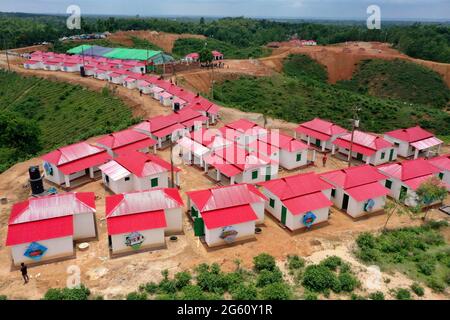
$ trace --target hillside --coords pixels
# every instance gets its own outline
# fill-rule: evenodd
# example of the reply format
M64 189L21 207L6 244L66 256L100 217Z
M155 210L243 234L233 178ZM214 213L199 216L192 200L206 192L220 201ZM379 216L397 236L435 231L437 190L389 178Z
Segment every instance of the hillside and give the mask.
M208 47L212 50L216 50L222 52L226 59L239 59L256 58L266 56L270 54L271 50L267 48L256 46L242 47L234 45L230 43L210 38L206 39L201 39L188 38L184 39L179 39L175 41L174 46L172 51L174 55L179 57L183 57L188 54L193 52L197 52L201 51L204 47L206 42Z
M237 108L244 111L264 113L269 116L296 123L309 120L314 117L321 117L327 119L331 119L338 124L348 128L350 123L351 113L351 108L356 105L362 108L360 115L361 119L361 129L380 133L395 128L411 126L418 124L435 132L440 135L446 136L450 135L450 114L439 110L416 104L410 105L397 100L387 100L356 93L328 84L317 81L307 77L297 79L285 76L275 76L258 78L252 77L242 77L233 81L225 81L215 87L214 97L217 102L227 106Z
M412 103L426 104L430 106L442 108L448 104L450 97L450 91L440 75L434 71L414 63L398 59L388 61L377 59L361 61L351 80L339 82L339 85L345 88L356 92L365 93L382 98L390 98Z
M106 90L101 93L94 92L77 85L73 85L51 81L33 77L22 77L18 74L0 71L0 109L3 117L0 122L0 140L2 144L0 151L0 173L15 162L35 154L51 150L57 147L82 140L92 136L98 135L127 127L134 121L131 112L119 99L114 97ZM23 141L27 149L16 143L19 141Z
M291 77L302 77L306 76L319 81L326 82L328 78L328 73L325 67L306 55L300 55L290 54L285 60L283 64L283 72L287 75Z

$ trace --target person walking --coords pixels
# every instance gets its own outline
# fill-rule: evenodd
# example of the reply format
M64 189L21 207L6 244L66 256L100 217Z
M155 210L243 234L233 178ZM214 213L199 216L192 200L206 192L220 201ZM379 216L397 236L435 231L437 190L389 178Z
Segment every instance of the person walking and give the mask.
M22 261L20 270L22 275L22 276L24 280L24 284L28 283L29 279L29 277L27 273L27 267Z
M323 168L324 167L326 166L327 158L327 154L325 153L322 160L323 164Z

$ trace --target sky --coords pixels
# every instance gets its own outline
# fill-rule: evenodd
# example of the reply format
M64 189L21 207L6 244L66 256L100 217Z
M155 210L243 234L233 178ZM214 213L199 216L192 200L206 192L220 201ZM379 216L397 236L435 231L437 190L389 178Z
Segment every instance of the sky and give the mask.
M378 5L381 10L381 19L450 20L450 0L0 0L0 11L5 12L46 13L66 14L66 10L69 5L79 5L82 14L123 15L158 16L236 16L282 18L314 18L353 19L366 20L368 16L366 12L369 5Z

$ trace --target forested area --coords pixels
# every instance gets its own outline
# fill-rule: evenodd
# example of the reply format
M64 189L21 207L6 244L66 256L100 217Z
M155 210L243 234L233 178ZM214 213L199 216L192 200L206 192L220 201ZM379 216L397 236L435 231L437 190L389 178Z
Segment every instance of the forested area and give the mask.
M446 24L404 24L386 23L381 30L370 30L361 22L344 23L298 22L281 22L262 19L232 18L225 18L213 20L200 19L196 20L143 18L87 17L82 19L82 30L67 30L65 16L57 16L22 14L12 14L0 13L0 24L2 47L5 43L9 47L16 47L30 45L45 41L52 42L63 36L85 33L125 30L152 30L176 33L186 33L201 34L241 49L258 47L272 41L284 41L294 34L303 39L314 39L320 44L329 44L350 41L380 41L392 43L396 48L413 57L442 62L450 63L450 26Z

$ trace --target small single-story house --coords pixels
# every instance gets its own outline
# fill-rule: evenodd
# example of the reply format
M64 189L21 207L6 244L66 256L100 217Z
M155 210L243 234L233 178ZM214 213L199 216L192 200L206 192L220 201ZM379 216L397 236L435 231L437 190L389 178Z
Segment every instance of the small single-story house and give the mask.
M165 188L121 194L106 197L106 219L110 250L113 255L128 253L164 247L165 245L165 234L172 234L182 232L182 212L183 202L177 189Z
M234 141L227 140L222 136L222 132L220 130L213 128L208 129L203 127L198 130L190 132L190 138L198 143L199 143L213 152L217 150L225 148L234 145Z
M230 186L214 188L204 190L187 192L189 212L194 224L194 235L200 237L204 237L206 244L210 247L232 243L243 240L250 239L255 237L255 224L259 224L264 223L264 203L266 198L255 186L247 184L240 184Z
M308 145L312 144L323 152L327 150L332 150L333 142L335 140L339 137L348 133L347 130L333 123L319 118L316 118L312 120L301 124L295 130L295 137L300 140L305 141Z
M28 59L23 65L25 69L30 69L35 70L42 69L44 68L44 64L43 64L42 60L38 60Z
M338 152L348 157L350 151L350 147L352 147L352 157L359 161L376 166L385 163L396 160L397 156L397 150L392 143L384 139L373 134L355 130L353 137L353 145L351 145L351 140L352 134L350 133L341 136L335 140L333 142L332 154L334 155L337 147L338 147Z
M248 149L254 152L258 152L268 156L272 159L278 161L283 168L290 170L308 165L311 161L314 162L316 155L315 150L311 150L312 154L311 159L309 159L309 153L310 151L308 145L294 138L273 130L268 134L249 144Z
M420 186L424 182L428 179L434 176L438 177L442 173L440 169L425 159L420 158L418 159L383 165L377 167L380 173L387 175L386 186L389 190L389 194L392 198L403 201L407 206L411 206L413 207L417 205L417 196L415 192Z
M113 72L114 71L108 68L103 66L98 66L96 70L94 76L96 79L103 80L109 80L109 74Z
M81 64L74 62L63 62L60 70L64 72L80 72L80 68L82 64Z
M210 151L211 150L199 143L186 136L177 141L177 145L179 149L181 157L185 163L192 164L196 165L203 168L204 166L204 159L203 159L205 155L209 154Z
M115 70L109 74L109 81L112 83L120 85L123 85L125 79L129 76L129 72L125 70L119 69L117 69Z
M198 53L194 52L196 53L191 53L185 56L184 60L188 62L196 62L198 61L200 57L199 53Z
M129 89L136 89L138 86L138 78L137 76L133 76L129 75L129 76L125 78L123 82L123 86Z
M159 93L159 95L160 103L165 106L167 107L172 105L173 95L170 93L166 91Z
M155 155L142 153L137 151L131 151L125 154L122 154L98 168L102 171L102 178L104 185L116 194L137 191L141 191L156 188L167 188L169 185L169 180L171 176L171 164ZM179 186L179 168L173 166L174 176L174 184Z
M146 94L150 94L152 85L151 83L145 80L142 80L137 83L138 90L139 89L142 93Z
M87 76L95 76L95 75L97 71L97 67L98 69L97 65L93 64L95 65L86 65L84 68L86 77Z
M188 132L189 132L195 131L200 129L205 125L207 129L209 125L209 118L201 114L201 113L190 108L185 108L181 110L180 110L175 113L177 116L177 122L184 126Z
M259 183L262 187L262 193L266 196L265 209L269 212L278 220L291 231L310 227L327 221L329 217L329 210L333 203L330 201L332 185L324 181L316 174L312 172L290 176L265 182Z
M430 163L440 169L439 178L445 183L448 185L448 191L450 191L450 154L446 154L448 155L441 155L443 156L433 158L429 160Z
M164 92L165 90L155 85L154 84L150 90L150 93L152 97L156 100L160 101L160 94Z
M67 188L71 187L71 182L74 180L87 175L92 179L94 179L95 172L99 170L98 167L111 159L111 157L106 151L102 149L84 142L80 142L75 144L59 148L49 153L42 156L44 172L45 178L49 181Z
M336 207L342 210L354 218L373 213L383 210L386 202L386 197L389 193L389 189L385 187L386 176L377 171L377 169L369 165L363 165L354 167L327 172L320 174L321 178L333 186L331 193L331 199Z
M222 53L218 51L214 50L211 52L213 56L213 59L217 61L218 60L223 60L224 58L224 57L223 53Z
M178 115L174 114L163 116L158 116L147 120L133 127L133 130L144 134L153 139L157 139L157 148L159 149L163 147L163 144L168 143L174 142L184 135L186 131L186 128L178 122Z
M53 71L59 71L61 67L62 61L44 61L43 64L44 70Z
M263 181L267 181L276 178L278 174L279 166L278 162L269 158L269 157L257 152L250 152L241 146L234 144L234 145L214 151L204 157L205 169L208 174L209 165L213 167L215 172L210 172L212 178L219 182L228 184L243 183L255 183Z
M215 124L217 120L218 120L220 107L217 105L209 101L202 97L198 97L193 100L194 101L189 101L189 103L184 107L190 107L194 110L198 111L209 118L209 123L211 124Z
M123 61L122 64L123 68L124 68L134 73L141 74L145 74L146 70L146 66L145 62L137 61Z
M8 224L8 230L5 244L11 248L13 264L17 266L23 262L27 264L50 261L74 256L74 241L85 241L96 237L95 210L95 196L93 192L81 193L66 193L30 199L13 205Z
M151 147L153 147L153 152L156 153L156 141L148 136L144 134L131 129L127 129L121 131L115 132L104 136L100 138L95 141L96 145L107 150L108 153L113 157L122 154L126 154L132 151L140 151L145 153L149 152Z
M250 121L246 119L239 119L239 120L229 123L220 129L222 132L224 138L228 140L233 141L243 146L247 146L251 143L267 135L267 130L261 127L255 123Z
M384 134L384 138L394 144L397 149L398 155L407 158L414 156L414 160L421 156L428 157L439 154L441 146L443 145L443 141L435 137L434 134L423 129L419 126L391 131Z

